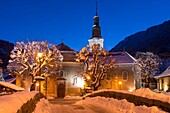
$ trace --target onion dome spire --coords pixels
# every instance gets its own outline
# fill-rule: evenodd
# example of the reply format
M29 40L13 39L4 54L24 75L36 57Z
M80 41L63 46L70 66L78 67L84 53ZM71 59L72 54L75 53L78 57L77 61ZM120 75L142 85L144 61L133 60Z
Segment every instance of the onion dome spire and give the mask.
M97 38L101 38L101 29L99 25L99 21L98 12L97 1L96 3L96 15L94 17L94 24L92 30L92 38L96 37Z

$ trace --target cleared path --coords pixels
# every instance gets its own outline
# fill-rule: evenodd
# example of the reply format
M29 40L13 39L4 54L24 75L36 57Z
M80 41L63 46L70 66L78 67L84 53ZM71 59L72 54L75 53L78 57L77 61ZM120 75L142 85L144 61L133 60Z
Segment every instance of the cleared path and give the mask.
M82 104L76 105L75 103L81 100L82 99L66 99L59 98L55 99L49 99L49 102L52 104L51 109L52 113L117 113L114 111L110 111L108 110L103 107L103 109L100 105L100 107L96 105L88 104Z
M82 100L80 99L71 99L67 98L69 99L59 98L55 98L57 99L49 99L49 101L51 104L60 105L70 105L76 103L76 102Z

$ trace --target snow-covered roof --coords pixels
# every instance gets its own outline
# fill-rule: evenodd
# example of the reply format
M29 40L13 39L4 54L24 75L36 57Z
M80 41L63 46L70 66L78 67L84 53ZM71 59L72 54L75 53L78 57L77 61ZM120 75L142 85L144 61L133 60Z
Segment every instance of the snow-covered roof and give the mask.
M155 76L155 78L168 77L170 77L170 65L164 72L157 76Z
M60 49L62 56L63 54L63 62L75 62L76 54L77 52L68 46L63 43L62 43L60 44L59 44L56 46L59 51Z
M4 86L17 91L21 91L26 90L24 88L17 86L14 84L12 84L8 82L0 82L0 85L3 86Z
M3 73L3 76L4 78L8 76L8 74L7 73Z
M71 51L75 52L75 50L74 50L68 46L63 43L62 43L60 44L59 44L56 46L58 50L63 51Z
M16 77L12 77L14 78L5 79L5 82L10 82L11 83L15 81L16 79Z
M109 52L110 54L110 56L111 54L114 59L115 57L115 63L119 64L124 63L135 63L137 60L129 54L126 52Z

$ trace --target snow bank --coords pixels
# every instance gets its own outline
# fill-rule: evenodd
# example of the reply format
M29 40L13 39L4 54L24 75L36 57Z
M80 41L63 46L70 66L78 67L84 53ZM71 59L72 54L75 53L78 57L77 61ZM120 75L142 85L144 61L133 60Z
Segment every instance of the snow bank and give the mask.
M110 111L115 111L117 113L165 113L165 112L160 110L156 107L155 106L151 107L141 106L136 106L132 103L127 102L124 98L124 100L119 100L111 98L99 97L96 97L92 98L87 98L84 100L82 100L76 103L76 105L96 105L100 107L106 107L104 108Z
M35 96L36 93L39 93L36 91L31 92L25 91L21 91L23 92L17 92L11 95L8 95L0 96L0 107L1 105L0 109L0 113L16 113L17 111L22 105Z
M39 99L41 100L36 104L36 107L33 113L52 113L51 110L51 105L47 99L41 98L43 99Z
M139 96L144 97L151 99L160 100L161 101L170 103L170 96L162 93L156 93L152 91L148 88L142 88L137 90L132 92L131 94Z
M103 89L96 91L93 92L85 95L84 94L83 98L90 96L89 95L102 92L106 92L106 91L111 92L114 91L112 92L117 92L126 93L138 96L145 97L149 99L161 100L159 101L161 101L170 103L170 97L167 92L167 94L160 93L156 93L151 90L148 88L140 88L142 89L135 90L131 92L123 90L119 90L109 89Z
M61 104L51 104L45 99L41 99L37 104L35 109L33 113L167 113L159 109L155 106L150 107L144 106L136 106L132 103L131 103L124 99L122 100L112 99L114 98L97 97L89 98L89 97L87 98L79 101L74 104L68 105L70 104L65 105Z

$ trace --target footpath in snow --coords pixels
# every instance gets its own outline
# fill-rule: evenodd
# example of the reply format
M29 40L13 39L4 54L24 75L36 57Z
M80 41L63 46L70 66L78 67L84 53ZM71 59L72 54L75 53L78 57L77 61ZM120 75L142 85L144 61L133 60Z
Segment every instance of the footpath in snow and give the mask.
M78 101L77 103L70 105L54 105L49 103L48 100L44 99L41 99L39 103L38 103L36 108L34 112L35 113L167 113L163 111L154 106L152 107L140 106L136 106L132 103L127 102L124 98L124 100L119 100L111 98L99 97L94 97L92 98L87 98L84 100Z
M43 99L38 103L34 113L165 113L167 112L163 111L157 107L156 106L148 107L144 105L142 106L136 106L132 103L131 103L124 99L123 100L119 100L111 98L100 97L96 97L90 98L88 97L83 100L81 100L71 105L54 105L50 104L47 100ZM140 96L150 98L156 99L160 99L164 101L169 102L169 95L162 94L158 94L148 89L140 89L133 92L121 91L114 90L118 92L129 93ZM99 90L101 91L94 92L94 93L106 91L107 90ZM113 90L112 90L109 91L113 91ZM40 108L45 108L43 109Z

